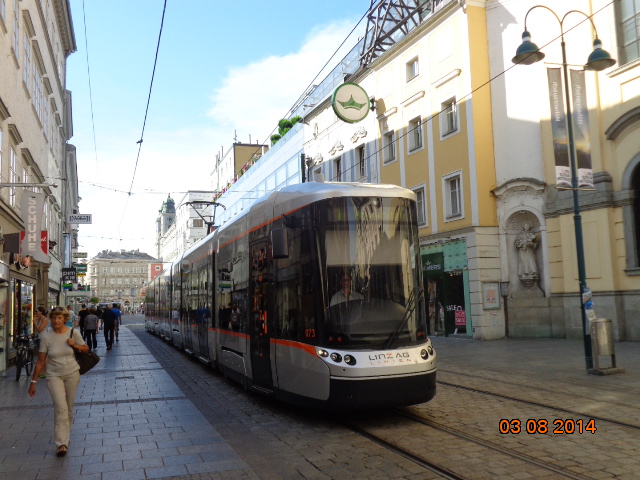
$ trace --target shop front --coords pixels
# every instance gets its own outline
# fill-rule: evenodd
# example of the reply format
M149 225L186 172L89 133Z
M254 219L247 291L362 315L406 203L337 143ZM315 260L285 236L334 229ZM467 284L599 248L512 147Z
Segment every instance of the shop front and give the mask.
M15 356L14 337L20 333L29 335L33 333L35 286L36 282L34 278L15 271L2 262L0 266L0 325L1 323L0 334L2 338L0 346L2 350L0 354L0 371L6 370Z
M470 304L466 241L462 239L448 242L426 245L421 248L423 276L428 306L428 335L456 335L471 336L471 319L469 307Z

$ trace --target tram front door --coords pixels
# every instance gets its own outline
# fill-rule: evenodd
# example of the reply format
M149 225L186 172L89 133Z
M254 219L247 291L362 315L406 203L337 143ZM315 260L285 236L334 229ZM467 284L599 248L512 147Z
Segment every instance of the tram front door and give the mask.
M269 261L267 259L267 251L268 245L265 238L250 245L251 270L250 277L250 313L248 321L248 332L250 336L250 352L253 383L255 387L272 390L273 386L270 352L270 340L272 335L271 316L272 311L273 281L271 277Z

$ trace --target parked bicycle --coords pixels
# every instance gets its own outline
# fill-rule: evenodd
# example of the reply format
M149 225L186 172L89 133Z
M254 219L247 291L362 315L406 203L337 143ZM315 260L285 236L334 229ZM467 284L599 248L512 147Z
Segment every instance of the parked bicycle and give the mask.
M34 347L33 340L33 335L18 334L14 340L14 346L16 349L15 366L16 364L16 381L19 380L22 368L24 367L26 376L29 378L32 372L34 364L34 355L33 351Z

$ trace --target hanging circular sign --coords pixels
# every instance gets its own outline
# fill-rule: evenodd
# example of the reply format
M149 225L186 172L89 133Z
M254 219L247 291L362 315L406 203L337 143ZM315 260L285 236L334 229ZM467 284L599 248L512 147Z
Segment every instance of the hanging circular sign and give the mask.
M359 85L352 83L345 83L337 87L332 97L332 107L337 116L342 120L349 123L356 123L364 119L368 114L370 102L369 98L365 90Z

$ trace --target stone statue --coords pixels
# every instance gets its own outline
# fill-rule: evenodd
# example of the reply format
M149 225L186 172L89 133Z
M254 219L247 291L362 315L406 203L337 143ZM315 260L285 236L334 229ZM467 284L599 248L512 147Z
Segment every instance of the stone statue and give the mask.
M532 225L527 222L523 225L523 229L518 235L515 245L518 250L518 257L519 261L518 270L518 275L521 282L526 288L533 286L535 282L539 280L539 273L537 268L535 250L538 244L538 235L531 231Z

